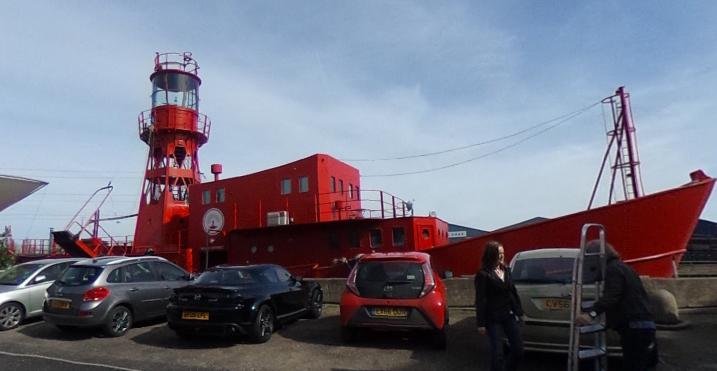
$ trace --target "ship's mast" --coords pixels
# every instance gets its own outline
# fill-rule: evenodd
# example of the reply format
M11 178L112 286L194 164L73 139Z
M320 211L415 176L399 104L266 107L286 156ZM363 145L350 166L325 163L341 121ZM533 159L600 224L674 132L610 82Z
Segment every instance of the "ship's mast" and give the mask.
M154 61L154 70L150 77L152 84L152 108L139 114L139 138L148 145L149 149L134 239L134 253L147 253L151 250L187 267L192 267L192 253L186 247L189 209L188 202L188 188L193 184L200 183L199 160L199 148L207 142L211 123L205 115L199 113L199 88L201 81L198 75L199 66L189 52L157 54Z
M613 127L607 133L609 141L597 179L593 190L588 209L592 208L602 174L614 144L616 150L615 159L611 167L612 170L608 204L612 204L616 178L619 170L625 200L642 197L644 193L641 177L640 164L635 131L632 118L629 96L624 87L619 87L614 95L603 99L603 103L609 105L612 117Z

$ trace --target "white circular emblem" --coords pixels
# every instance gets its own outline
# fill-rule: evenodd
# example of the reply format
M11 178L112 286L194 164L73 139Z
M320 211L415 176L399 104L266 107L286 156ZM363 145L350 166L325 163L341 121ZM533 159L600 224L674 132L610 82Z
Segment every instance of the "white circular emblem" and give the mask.
M219 234L223 227L224 223L224 215L219 209L215 208L211 208L206 211L203 217L203 228L206 234L213 236Z

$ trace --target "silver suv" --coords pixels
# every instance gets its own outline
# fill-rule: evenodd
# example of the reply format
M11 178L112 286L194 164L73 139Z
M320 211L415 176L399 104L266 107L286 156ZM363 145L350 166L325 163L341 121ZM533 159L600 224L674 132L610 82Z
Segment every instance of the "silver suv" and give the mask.
M165 316L168 300L174 289L186 286L191 279L189 273L163 258L154 256L130 257L108 256L83 261L71 266L47 289L47 296L43 306L44 320L63 330L70 330L76 327L101 327L106 336L115 337L124 335L135 321Z

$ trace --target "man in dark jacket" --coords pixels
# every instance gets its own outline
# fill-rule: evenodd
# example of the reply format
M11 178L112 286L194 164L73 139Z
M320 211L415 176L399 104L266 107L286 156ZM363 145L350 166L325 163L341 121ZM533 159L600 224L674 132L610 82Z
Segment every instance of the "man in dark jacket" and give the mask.
M648 297L640 279L634 270L621 261L618 253L611 244L605 243L606 267L604 285L602 296L587 312L580 315L576 318L576 323L582 325L590 324L598 315L604 312L606 317L607 326L617 331L620 335L623 354L623 370L639 371L646 370L657 363L657 351L655 343L655 336L656 326L652 315L648 307ZM587 243L586 252L597 252L600 248L600 243L597 239Z

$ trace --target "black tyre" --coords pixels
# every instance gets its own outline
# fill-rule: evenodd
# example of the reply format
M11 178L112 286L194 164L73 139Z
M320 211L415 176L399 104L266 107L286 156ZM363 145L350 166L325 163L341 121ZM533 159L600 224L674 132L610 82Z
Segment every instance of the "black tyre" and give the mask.
M253 324L251 334L252 341L256 343L263 343L268 341L271 337L274 330L275 323L273 311L268 305L262 305L258 311Z
M433 333L432 339L434 348L440 350L445 350L447 347L447 338L446 327L443 327L445 328L439 330L435 330Z
M102 329L105 334L110 337L119 337L125 335L128 330L133 326L133 317L131 311L126 306L117 306L111 310L108 316L108 321L104 325Z
M356 328L346 326L342 326L341 329L341 334L340 332L342 342L347 343L351 343L357 340L358 336L358 329Z
M309 304L307 317L313 319L317 319L321 316L323 308L323 292L319 289L313 290L311 295Z
M18 326L24 319L25 315L25 311L23 307L18 303L7 303L0 306L0 331L4 331L12 329Z

